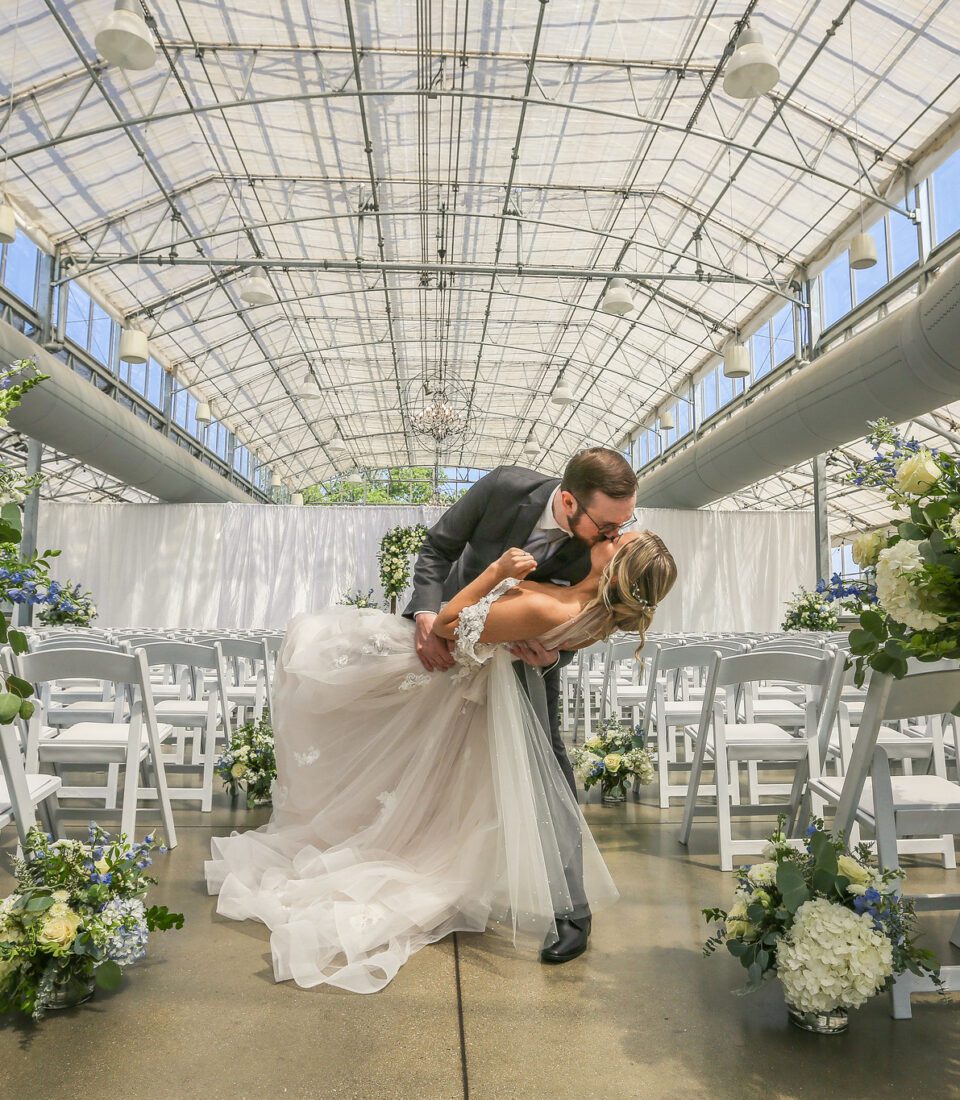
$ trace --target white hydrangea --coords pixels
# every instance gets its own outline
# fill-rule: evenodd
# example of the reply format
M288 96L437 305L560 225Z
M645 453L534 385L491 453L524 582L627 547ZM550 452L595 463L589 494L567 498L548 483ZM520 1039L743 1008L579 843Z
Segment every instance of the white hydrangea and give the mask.
M815 898L800 905L791 929L780 941L777 951L777 974L783 984L787 1001L802 1012L828 1012L840 1007L859 1007L879 991L893 971L892 947L889 939L876 929L870 914L860 914L822 898Z
M579 779L583 782L591 775L595 766L601 762L601 758L595 754L591 752L584 751L579 754L574 765L574 769Z
M902 540L893 546L882 550L879 555L876 570L877 596L880 606L893 619L915 630L934 629L945 621L943 617L921 608L917 589L910 583L910 575L922 569L923 562L919 549L919 542Z
M952 518L949 527L950 532L953 537L960 539L960 510Z

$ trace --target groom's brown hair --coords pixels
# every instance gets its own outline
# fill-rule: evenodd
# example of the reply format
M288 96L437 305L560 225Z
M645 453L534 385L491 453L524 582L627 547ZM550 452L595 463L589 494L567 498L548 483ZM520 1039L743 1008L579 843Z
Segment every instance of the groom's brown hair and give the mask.
M615 499L627 499L637 492L637 477L631 466L621 454L609 448L593 447L580 452L572 457L566 466L561 483L561 488L580 500L589 503L593 493L599 491Z

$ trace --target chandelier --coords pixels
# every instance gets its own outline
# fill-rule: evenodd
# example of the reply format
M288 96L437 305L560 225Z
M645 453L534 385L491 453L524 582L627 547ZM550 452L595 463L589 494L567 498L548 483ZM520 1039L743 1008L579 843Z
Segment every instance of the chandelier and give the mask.
M451 380L442 384L419 383L412 387L408 394L408 406L409 424L415 436L438 449L445 449L465 439L471 424L466 411L469 405L468 392L457 382Z

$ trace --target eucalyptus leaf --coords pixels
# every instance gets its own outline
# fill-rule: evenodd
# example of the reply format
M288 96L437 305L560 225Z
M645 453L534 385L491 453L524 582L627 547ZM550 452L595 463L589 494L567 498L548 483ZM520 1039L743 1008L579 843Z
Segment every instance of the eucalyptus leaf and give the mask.
M22 701L19 696L3 691L0 695L0 724L9 724L18 716Z
M120 967L116 963L111 960L107 960L99 965L94 972L97 986L107 991L112 991L117 989L121 983L122 979L122 972Z
M878 640L883 638L886 632L883 617L876 611L867 609L861 612L859 619L863 632L872 635ZM853 634L859 633L856 631L851 632L851 641Z
M791 913L795 913L799 906L809 899L810 895L802 873L798 866L793 861L785 861L778 865L776 877L777 886L783 898L784 907Z

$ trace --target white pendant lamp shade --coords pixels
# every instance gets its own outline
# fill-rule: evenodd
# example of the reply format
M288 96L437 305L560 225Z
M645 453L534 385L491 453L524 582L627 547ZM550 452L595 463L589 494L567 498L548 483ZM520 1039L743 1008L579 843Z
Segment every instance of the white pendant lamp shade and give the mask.
M291 504L295 506L304 506L304 496L302 492L296 491L291 494Z
M748 347L741 343L733 343L728 346L724 357L723 370L724 377L730 379L748 378L751 373L750 357Z
M241 281L239 288L239 296L245 302L252 305L263 305L274 301L274 295L263 268L258 266L251 268L248 276Z
M865 270L876 266L878 258L875 241L870 234L861 232L853 237L850 247L849 256L849 266L855 270Z
M560 382L555 389L551 397L551 402L555 405L563 407L575 403L575 397L571 388L567 382Z
M149 356L148 340L146 334L136 327L124 327L120 340L119 359L123 362L134 364L143 364L147 363Z
M346 484L357 487L362 487L364 483L363 477L361 475L358 471L354 471L346 478Z
M277 471L273 471L271 475L270 484L273 489L281 488L282 480L279 473Z
M634 301L625 279L613 278L608 285L603 297L600 307L602 312L613 315L622 316L634 309Z
M527 441L523 449L523 455L529 458L533 458L537 457L540 451L539 443L532 439Z
M675 422L672 410L668 409L665 409L660 412L659 419L661 431L667 431L672 430L675 426Z
M152 36L135 0L116 0L114 11L109 15L95 36L95 45L98 52L110 63L127 70L146 70L153 66L156 56L156 47Z
M0 197L0 244L12 244L15 239L17 230L15 216L13 208Z
M779 79L780 74L775 57L765 45L759 32L748 28L742 32L737 40L736 47L726 69L723 82L724 92L732 98L743 100L756 98L771 90Z
M195 418L198 424L208 425L211 421L211 408L209 402L205 401L199 401L197 407Z
M348 449L346 444L341 438L335 438L328 443L326 448L330 456L342 456Z

